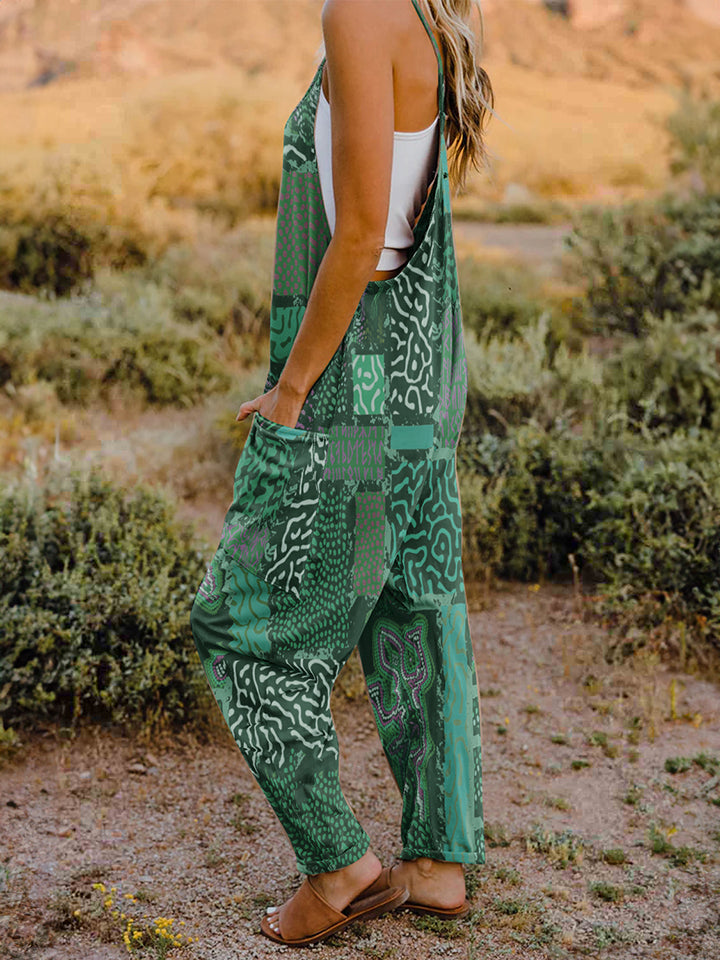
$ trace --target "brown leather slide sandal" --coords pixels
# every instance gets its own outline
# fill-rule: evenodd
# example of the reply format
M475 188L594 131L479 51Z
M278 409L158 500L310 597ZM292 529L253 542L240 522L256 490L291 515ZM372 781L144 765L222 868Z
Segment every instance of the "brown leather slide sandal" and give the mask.
M471 905L467 899L462 904L452 908L442 908L413 902L407 899L400 905L404 908L420 915L428 915L449 920L462 918L468 915L471 909ZM390 889L392 867L385 867L375 882L363 892L363 896Z
M403 887L385 887L376 891L374 882L342 911L337 910L323 898L313 885L311 877L307 876L298 890L280 909L277 915L279 920L279 934L273 930L266 917L261 922L261 932L275 942L293 946L306 946L323 940L357 920L365 920L377 917L400 906L408 898L408 891Z

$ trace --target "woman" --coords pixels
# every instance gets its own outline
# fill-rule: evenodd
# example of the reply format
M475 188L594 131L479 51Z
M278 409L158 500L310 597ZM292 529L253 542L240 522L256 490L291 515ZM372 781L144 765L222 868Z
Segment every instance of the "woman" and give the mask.
M282 944L305 945L325 938L356 918L368 919L399 906L448 918L467 914L462 863L484 863L479 702L461 564L461 517L455 457L466 402L467 378L451 220L447 142L455 147L453 178L462 184L467 164L484 156L481 133L491 83L475 61L476 39L467 21L476 0L325 0L321 18L326 52L306 93L285 124L270 326L270 367L264 394L241 405L237 420L255 414L236 472L233 498L220 543L193 605L190 622L206 675L235 740L287 833L305 880L294 896L263 918L262 932ZM381 740L403 800L400 861L384 870L339 787L337 739L329 707L332 685L354 646L358 645Z

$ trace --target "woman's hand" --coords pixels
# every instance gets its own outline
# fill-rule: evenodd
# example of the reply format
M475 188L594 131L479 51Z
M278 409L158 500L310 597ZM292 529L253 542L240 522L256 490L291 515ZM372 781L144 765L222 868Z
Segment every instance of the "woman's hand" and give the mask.
M306 397L282 388L279 383L268 392L254 399L242 404L235 421L241 421L254 412L258 412L263 416L276 423L295 428Z

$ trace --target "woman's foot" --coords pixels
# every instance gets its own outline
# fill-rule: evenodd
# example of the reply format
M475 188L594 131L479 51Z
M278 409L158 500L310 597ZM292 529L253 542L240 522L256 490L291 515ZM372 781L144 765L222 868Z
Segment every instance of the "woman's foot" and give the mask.
M341 911L356 897L376 880L382 870L381 862L373 852L369 850L360 859L347 866L335 871L313 875L313 884L317 891L331 906ZM280 907L267 907L268 923L275 933L279 933L279 924L278 915Z
M466 893L463 866L459 863L439 861L424 857L411 860L403 860L391 867L390 878L391 885L405 886L409 893L408 902L446 909L452 909L464 903Z

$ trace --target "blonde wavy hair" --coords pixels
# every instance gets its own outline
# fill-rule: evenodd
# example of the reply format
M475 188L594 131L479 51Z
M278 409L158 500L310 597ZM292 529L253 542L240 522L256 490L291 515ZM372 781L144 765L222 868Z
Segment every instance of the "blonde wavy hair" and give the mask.
M489 167L489 154L484 143L484 131L490 114L496 115L494 109L494 93L489 76L479 62L484 44L484 24L480 0L417 0L429 24L436 28L444 67L445 83L445 135L448 152L448 172L456 193L464 191L470 165L480 172L482 166ZM470 22L474 9L478 13L480 29L479 39ZM323 40L316 56L318 65L325 53L325 45Z

